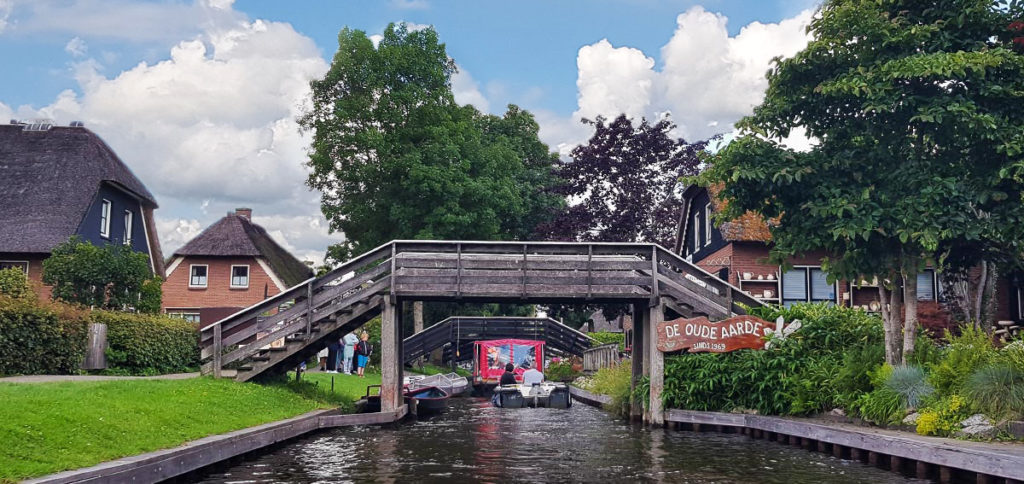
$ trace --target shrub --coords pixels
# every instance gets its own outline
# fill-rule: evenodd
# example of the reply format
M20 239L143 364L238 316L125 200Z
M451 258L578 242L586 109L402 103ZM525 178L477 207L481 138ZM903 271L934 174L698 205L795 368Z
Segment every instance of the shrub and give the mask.
M152 280L149 258L146 254L135 252L128 246L116 243L95 246L75 235L67 241L54 247L50 257L43 261L43 282L52 286L52 296L54 300L61 300L98 308L118 310L137 307L142 299L144 285L148 283L143 306L148 310L153 310L153 284L159 290L159 281Z
M960 429L960 423L971 414L966 399L958 395L951 396L941 399L921 411L917 421L916 432L922 435L928 435L947 436Z
M961 391L968 377L976 371L989 363L998 356L990 337L980 329L964 326L961 330L961 334L957 336L947 333L948 346L943 353L942 357L938 362L931 365L929 379L931 384L943 395L950 395Z
M91 322L107 324L108 348L107 352L108 366L112 371L134 374L156 374L193 371L199 366L199 354L197 328L193 323L184 320L157 315L146 315L104 311L93 311L90 315Z
M0 296L7 296L13 298L26 298L35 296L28 281L26 274L21 270L17 268L0 269Z
M592 347L600 346L606 344L615 343L619 343L619 351L621 352L625 351L625 333L609 332L594 332L587 335L596 341L592 342Z
M624 360L617 365L600 369L593 376L589 385L590 391L612 397L612 402L606 406L606 409L620 416L628 416L630 407L632 368L630 360Z
M0 374L65 374L78 372L85 355L88 329L86 312L61 305L40 305L33 299L17 299L0 296Z
M864 344L850 348L844 352L841 366L837 375L835 389L837 393L837 404L844 408L852 408L854 403L861 395L871 392L873 388L871 378L872 373L878 370L884 364L884 346L879 344Z
M552 363L545 369L545 376L547 380L553 381L568 382L572 381L580 375L580 372L574 370L571 362L566 361L564 362Z
M964 386L964 394L971 402L977 408L990 416L1000 418L1018 418L1024 415L1024 371L1021 370L1006 362L1000 362L979 369L968 377Z
M885 386L900 396L903 405L907 408L917 408L925 399L934 393L934 388L927 382L925 373L922 368L915 366L902 366L893 369L889 377L885 382Z
M887 384L893 374L894 370L892 366L884 364L869 374L873 390L859 396L850 408L852 413L859 416L868 421L881 425L888 425L897 423L902 416L905 407L900 394Z
M1017 340L1005 345L1001 351L1001 358L1009 365L1023 372L1024 372L1024 340Z

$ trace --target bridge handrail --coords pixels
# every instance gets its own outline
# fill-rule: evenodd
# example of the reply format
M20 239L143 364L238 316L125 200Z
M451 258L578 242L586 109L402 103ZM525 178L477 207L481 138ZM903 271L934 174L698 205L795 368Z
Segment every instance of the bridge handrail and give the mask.
M655 244L658 254L659 262L666 263L677 272L692 276L694 282L701 281L714 289L713 293L726 299L730 306L730 310L739 314L745 312L735 303L740 303L749 307L758 307L763 306L762 302L744 292L736 287L708 272L699 266L672 252L659 245Z

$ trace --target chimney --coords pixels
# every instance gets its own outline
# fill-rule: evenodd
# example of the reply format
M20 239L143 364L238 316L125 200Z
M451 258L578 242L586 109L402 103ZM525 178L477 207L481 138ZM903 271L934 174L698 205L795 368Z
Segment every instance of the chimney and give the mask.
M235 215L240 216L246 219L251 221L252 209L250 208L236 208L235 213Z

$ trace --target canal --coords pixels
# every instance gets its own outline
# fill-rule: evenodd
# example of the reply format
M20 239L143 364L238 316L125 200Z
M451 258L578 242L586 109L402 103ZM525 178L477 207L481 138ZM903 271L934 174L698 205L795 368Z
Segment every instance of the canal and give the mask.
M570 410L492 408L486 399L454 398L446 414L407 422L395 428L361 427L334 429L296 440L273 451L252 458L227 469L205 475L203 483L324 482L462 482L467 481L586 482L652 481L706 483L870 483L922 482L855 462L735 434L700 433L651 430L625 423L596 408L577 403Z

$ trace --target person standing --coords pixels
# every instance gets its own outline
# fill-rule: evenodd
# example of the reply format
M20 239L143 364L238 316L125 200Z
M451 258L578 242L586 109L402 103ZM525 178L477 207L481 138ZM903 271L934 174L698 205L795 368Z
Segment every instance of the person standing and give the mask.
M337 373L338 354L341 347L338 340L333 340L328 344L327 367L327 373Z
M352 375L353 366L353 362L355 347L359 342L359 338L354 333L350 332L344 336L342 341L344 345L343 352L343 370L345 374Z
M364 372L369 360L369 358L372 353L372 346L368 341L369 336L367 332L363 331L360 336L361 341L357 344L355 349L357 372L359 377L364 378Z

